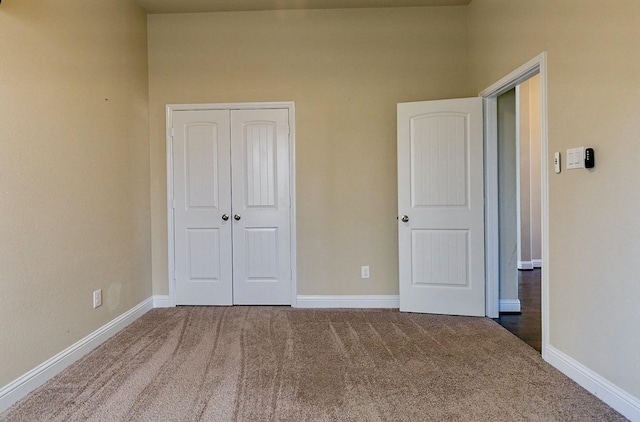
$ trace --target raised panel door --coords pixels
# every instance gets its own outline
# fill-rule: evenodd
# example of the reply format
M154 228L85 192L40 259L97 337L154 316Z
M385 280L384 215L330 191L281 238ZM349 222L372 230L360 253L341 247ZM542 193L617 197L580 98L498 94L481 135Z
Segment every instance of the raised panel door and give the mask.
M232 232L231 221L222 219L223 215L231 213L230 139L229 112L225 110L203 110L199 111L176 111L173 115L173 126L172 153L173 157L175 298L178 305L232 305L232 261L231 250Z
M233 290L234 304L291 304L291 256L289 173L289 132L288 109L264 109L260 110L231 110L233 202L233 259L234 283Z
M481 98L471 98L398 104L398 182L400 311L484 316L485 293L484 264L484 207L482 102Z

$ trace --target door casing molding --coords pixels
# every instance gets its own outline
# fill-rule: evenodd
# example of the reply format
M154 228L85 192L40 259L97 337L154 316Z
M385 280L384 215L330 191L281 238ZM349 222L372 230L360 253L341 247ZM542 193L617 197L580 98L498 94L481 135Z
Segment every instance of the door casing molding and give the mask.
M499 80L478 94L483 100L485 125L485 241L486 295L486 316L494 318L499 316L499 241L498 198L497 97L536 75L540 75L541 172L542 230L541 238L542 248L542 277L541 281L542 295L542 355L544 359L549 342L549 223L548 143L547 92L547 53L543 52Z
M288 109L289 127L289 189L291 209L289 221L291 233L290 255L291 259L291 307L297 307L297 249L296 214L295 163L295 104L292 100L284 102L260 102L238 103L213 103L191 104L166 104L166 159L167 181L167 217L168 267L169 307L176 307L175 288L175 253L173 200L174 196L173 185L173 167L172 132L173 112L178 111L207 110L247 110L270 109Z

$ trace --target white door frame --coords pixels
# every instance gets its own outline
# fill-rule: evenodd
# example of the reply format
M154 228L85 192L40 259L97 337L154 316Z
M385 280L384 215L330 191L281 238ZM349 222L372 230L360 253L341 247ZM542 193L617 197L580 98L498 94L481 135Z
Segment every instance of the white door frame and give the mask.
M540 118L541 130L541 190L542 210L541 214L542 226L541 242L542 246L542 277L541 281L542 289L542 356L545 357L549 336L549 250L548 246L549 232L548 222L549 218L548 195L548 142L547 109L547 53L543 52L479 93L484 100L485 122L485 235L486 285L486 316L493 318L499 317L499 278L498 193L497 120L497 97L537 74L540 74L540 90L541 112Z
M205 110L229 110L288 109L290 131L289 140L289 184L291 204L290 217L291 243L290 247L291 265L291 307L297 307L297 245L296 222L295 155L295 102L269 102L235 103L184 104L166 104L166 153L167 187L168 271L169 295L169 306L176 307L175 288L174 214L173 209L173 169L172 132L173 112L178 111Z

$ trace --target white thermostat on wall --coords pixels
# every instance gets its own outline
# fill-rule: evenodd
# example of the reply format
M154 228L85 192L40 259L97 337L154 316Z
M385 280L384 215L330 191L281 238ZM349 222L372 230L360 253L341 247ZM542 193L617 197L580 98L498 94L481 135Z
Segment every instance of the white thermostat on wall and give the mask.
M560 152L555 152L554 155L554 171L557 175L558 174L561 172L561 156Z
M584 147L577 147L579 148L574 148L566 150L566 169L576 169L585 168L584 161Z

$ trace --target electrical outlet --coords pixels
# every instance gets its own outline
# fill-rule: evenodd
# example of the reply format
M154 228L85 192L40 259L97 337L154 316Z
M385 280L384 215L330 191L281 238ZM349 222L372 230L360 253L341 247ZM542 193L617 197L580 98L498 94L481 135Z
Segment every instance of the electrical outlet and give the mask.
M93 292L93 307L94 309L102 305L102 293L101 289L100 289Z
M370 270L369 266L362 266L361 269L361 278L364 279L369 279L370 277Z

